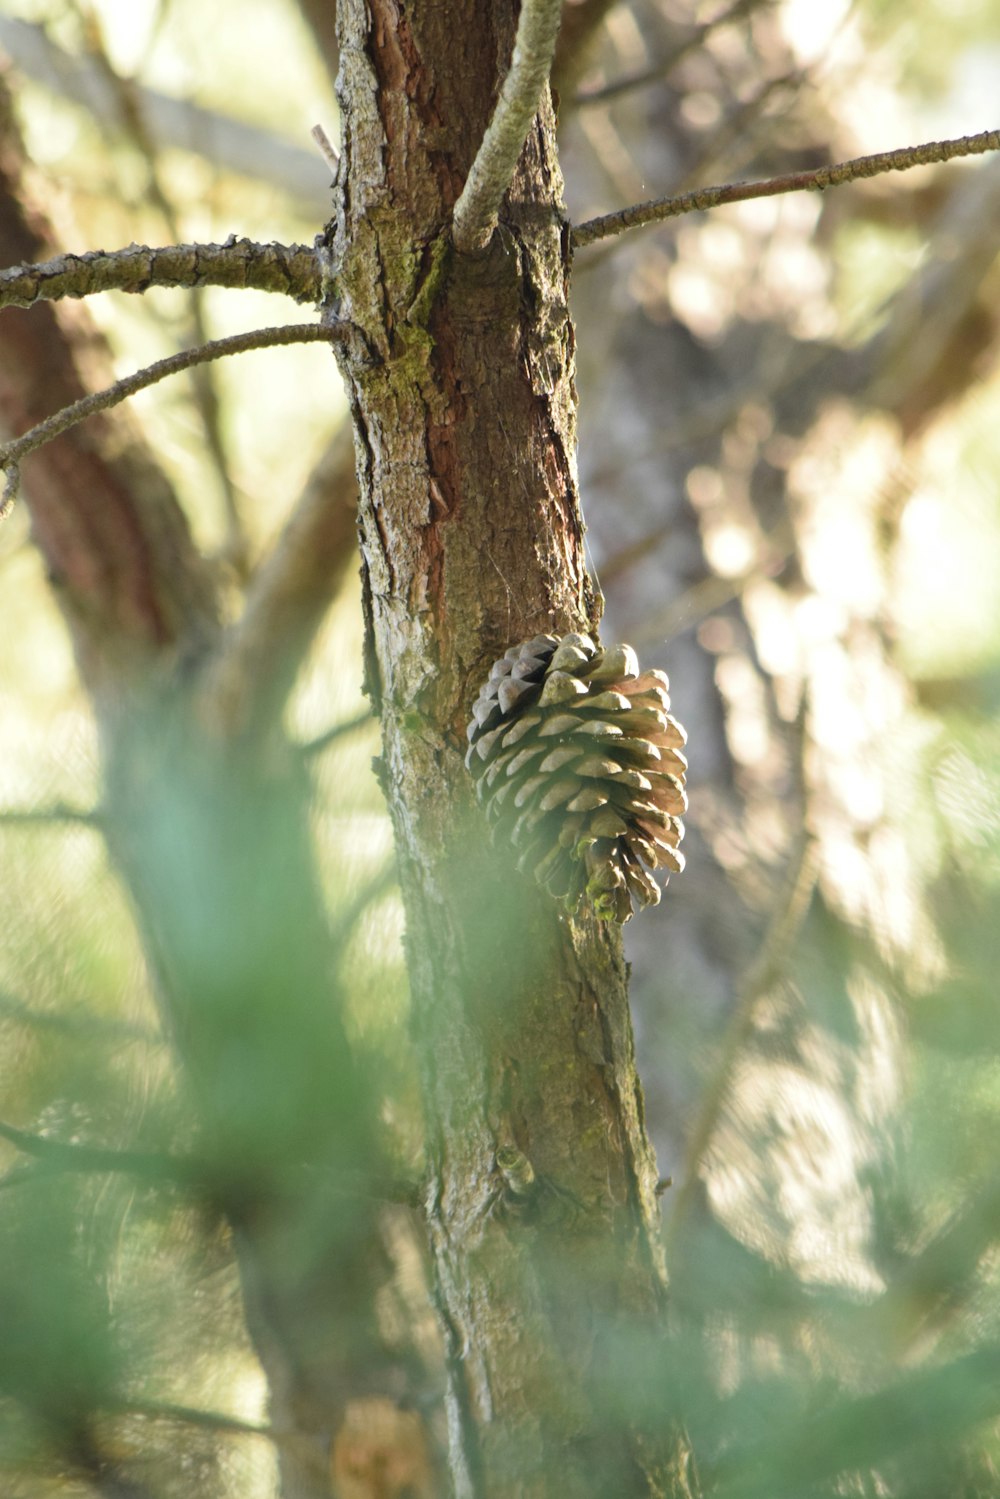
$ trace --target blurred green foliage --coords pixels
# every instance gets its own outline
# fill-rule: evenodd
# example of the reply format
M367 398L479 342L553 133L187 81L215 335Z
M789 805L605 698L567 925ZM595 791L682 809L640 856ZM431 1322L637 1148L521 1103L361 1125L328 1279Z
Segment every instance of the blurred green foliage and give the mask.
M255 1435L197 1425L191 1410L263 1421L268 1394L246 1330L245 1298L223 1209L240 1210L305 1298L296 1311L304 1359L324 1256L369 1231L368 1209L303 1169L420 1172L421 1132L389 824L370 766L376 730L362 726L304 765L285 744L287 779L252 768L232 781L166 756L151 799L119 837L149 860L138 922L99 830L45 815L59 803L93 809L100 794L95 729L22 514L0 532L0 576L7 626L0 662L0 790L5 808L32 808L39 820L0 822L4 898L0 952L0 1117L50 1142L131 1153L112 1170L4 1145L0 1205L0 1488L24 1499L90 1494L264 1498L275 1490L275 1447ZM994 1151L1000 1125L998 891L1000 879L1000 629L997 380L951 411L925 452L891 563L892 645L913 689L895 739L884 748L892 825L906 834L904 869L921 888L915 935L902 952L864 915L846 916L820 891L774 986L756 1044L774 1068L736 1089L708 1179L672 1230L675 1337L667 1347L640 1327L609 1341L607 1423L684 1414L707 1493L723 1499L800 1499L829 1494L923 1499L995 1499L1000 1492L1000 1185ZM305 142L317 114L331 126L336 110L295 6L259 6L251 29L235 0L214 6L211 29L194 1L128 6L94 5L119 67ZM326 353L298 349L274 381L252 360L219 372L222 428L253 557L261 555L342 411ZM26 83L20 99L27 138L57 231L73 247L167 238L144 156L126 136L111 141L77 109ZM865 0L859 24L916 119L953 89L979 48L1000 46L1000 7ZM207 159L166 151L155 170L188 238L310 238L319 225L276 189L218 172ZM920 216L842 224L831 247L843 343L861 338L920 260ZM224 501L189 392L176 387L136 403L143 429L178 486L199 543L213 553L225 544ZM335 605L288 712L287 739L297 745L362 711L360 605L353 585ZM101 299L93 313L128 367L168 352L191 315L174 298ZM649 1012L641 1055L656 1124L657 1075L682 1051L707 1087L725 1017ZM399 1345L418 1344L437 1396L418 1252L402 1230L389 1246L395 1276L378 1309ZM795 1151L778 1126L786 1061L810 1078L816 1150ZM265 298L211 293L202 310L214 335L268 319ZM154 991L168 956L198 1037L166 1035ZM82 6L38 2L17 15L47 21L63 46L80 44ZM256 1213L262 1182L296 1207L284 1220ZM332 1065L342 1027L367 1087ZM197 1092L210 1098L219 1133L198 1127ZM220 558L234 614L241 589ZM781 1022L805 1014L793 1046ZM212 887L229 891L231 909L213 904ZM172 940L157 949L156 910Z

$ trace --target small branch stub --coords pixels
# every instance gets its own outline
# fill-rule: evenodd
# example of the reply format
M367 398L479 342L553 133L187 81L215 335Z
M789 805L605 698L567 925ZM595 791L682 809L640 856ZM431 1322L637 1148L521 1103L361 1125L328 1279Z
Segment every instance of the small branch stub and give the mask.
M505 828L520 853L518 865L573 910L586 895L601 918L629 921L634 909L659 902L660 890L649 872L661 868L678 873L683 867L681 814L686 810L684 730L669 714L668 677L661 671L640 672L635 654L627 644L601 649L589 636L572 633L559 638L543 634L510 649L494 664L474 706L466 762L494 829Z

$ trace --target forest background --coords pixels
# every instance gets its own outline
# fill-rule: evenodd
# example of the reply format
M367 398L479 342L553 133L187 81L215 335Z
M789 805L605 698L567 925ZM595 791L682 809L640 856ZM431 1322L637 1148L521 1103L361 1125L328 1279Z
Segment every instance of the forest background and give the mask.
M692 746L686 871L627 932L638 1062L658 1164L684 1390L673 1390L710 1494L996 1495L1000 1404L997 929L1000 637L998 163L987 156L808 194L723 207L579 250L574 266L580 481L592 573L607 601L602 632L666 671ZM65 628L21 503L0 530L0 831L4 900L0 969L0 1121L11 1127L0 1202L0 1457L9 1494L271 1495L283 1436L268 1426L268 1386L250 1338L231 1239L205 1200L162 1172L189 1144L185 1089L161 1032L142 942L101 835L98 731ZM44 218L45 252L180 241L311 241L330 213L329 167L309 136L317 121L338 139L327 6L217 2L209 28L192 0L7 4L0 39L23 152L23 196ZM379 1079L380 1119L399 1178L420 1181L423 1140L391 826L371 763L379 736L364 696L349 413L328 348L255 352L142 393L121 418L168 478L235 620L290 513L320 492L342 518L314 605L321 622L283 714L310 787L311 826L327 912L338 934L345 1033ZM560 156L572 222L662 193L799 169L994 125L1000 6L984 3L735 3L640 0L606 9L589 48L558 71ZM96 297L67 315L95 384L191 344L276 321L265 293L213 289ZM444 1356L429 1308L424 1248L410 1207L382 1206L376 1228L387 1268L376 1319L423 1434L392 1437L411 1452L411 1492L437 1493ZM627 1397L641 1406L658 1376L635 1365ZM21 152L4 105L6 160Z

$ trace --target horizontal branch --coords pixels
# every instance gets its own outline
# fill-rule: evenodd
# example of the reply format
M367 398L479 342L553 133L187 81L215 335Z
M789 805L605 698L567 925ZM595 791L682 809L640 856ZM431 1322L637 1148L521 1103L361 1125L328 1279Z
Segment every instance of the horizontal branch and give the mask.
M291 324L240 333L171 355L124 378L102 391L92 393L61 409L20 436L0 446L0 467L6 471L7 479L0 501L0 521L6 516L13 504L19 485L19 462L25 456L93 414L113 407L139 391L171 375L218 358L262 348L310 342L331 342L342 335L347 325Z
M459 251L470 252L488 243L500 204L509 186L550 71L562 12L562 0L522 0L512 60L494 111L454 211L454 242Z
M22 1130L0 1119L0 1137L44 1166L59 1172L107 1174L133 1176L145 1181L173 1183L207 1191L224 1185L226 1167L195 1156L153 1151L139 1151L64 1142ZM313 1191L322 1186L344 1197L388 1202L416 1208L422 1203L423 1189L420 1181L403 1178L375 1176L359 1172L329 1170L322 1166L290 1164L285 1171L285 1180L290 1184L305 1180ZM238 1176L242 1163L233 1163L233 1174ZM0 1183L15 1184L10 1178L4 1178Z
M802 191L819 191L856 180L967 156L1000 150L1000 131L992 130L953 140L934 142L854 159L807 172L789 174L759 181L703 188L674 197L653 200L586 221L573 229L571 239L575 250L627 230L732 203Z
M4 991L0 991L0 1016L32 1029L53 1032L89 1040L111 1042L141 1042L154 1045L162 1044L163 1037L154 1030L135 1023L114 1019L88 1011L82 1005L70 1010L40 1009Z
M198 1161L161 1152L142 1152L62 1142L24 1130L0 1120L0 1136L21 1152L61 1171L71 1172L124 1174L150 1180L192 1183L207 1180L209 1166Z
M68 824L100 829L102 825L102 813L97 809L82 809L61 802L47 807L31 808L20 808L14 807L0 808L0 825L9 826L55 825ZM0 520L5 514L4 504L0 502ZM3 467L2 451L0 447L0 467Z
M157 248L135 245L111 252L99 250L77 255L68 253L38 264L16 266L0 271L0 306L30 307L38 301L80 298L110 290L141 294L153 286L188 289L209 286L260 290L284 294L301 303L315 304L320 296L321 270L316 250L303 245L263 244L233 236L223 244L175 245Z

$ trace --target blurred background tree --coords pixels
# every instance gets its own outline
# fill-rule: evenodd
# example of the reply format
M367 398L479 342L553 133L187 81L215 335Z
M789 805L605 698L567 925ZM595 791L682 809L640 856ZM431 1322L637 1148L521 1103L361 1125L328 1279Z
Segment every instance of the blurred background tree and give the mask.
M989 159L703 214L579 251L572 276L581 408L579 465L593 569L608 602L603 631L667 670L692 743L686 874L626 933L647 1117L659 1154L673 1306L670 1354L619 1338L608 1354L607 1426L682 1419L706 1495L996 1496L999 1391L995 899L1000 808L995 714L1000 636L996 252L1000 175ZM445 1493L444 1362L412 1187L423 1171L423 1131L388 820L369 763L377 741L361 695L363 640L354 558L353 444L328 350L299 348L207 367L44 449L23 470L37 547L21 507L0 532L4 921L0 981L6 1174L0 1182L0 1411L4 1491L14 1495L240 1495ZM176 0L38 2L0 16L4 71L0 258L4 265L102 245L252 238L309 241L329 215L328 169L307 138L317 119L335 136L333 7L280 0L253 9ZM997 6L768 3L568 5L557 62L561 156L573 222L663 192L799 168L989 125L1000 37ZM0 313L0 419L7 437L121 369L271 317L261 293L205 290ZM162 712L161 688L194 637L215 640L239 622L242 654L209 701ZM149 587L107 616L88 569L132 576L137 556ZM280 550L297 552L294 596L274 599ZM84 497L73 534L58 498L68 484ZM55 595L80 610L75 658ZM217 757L189 714L219 723Z

